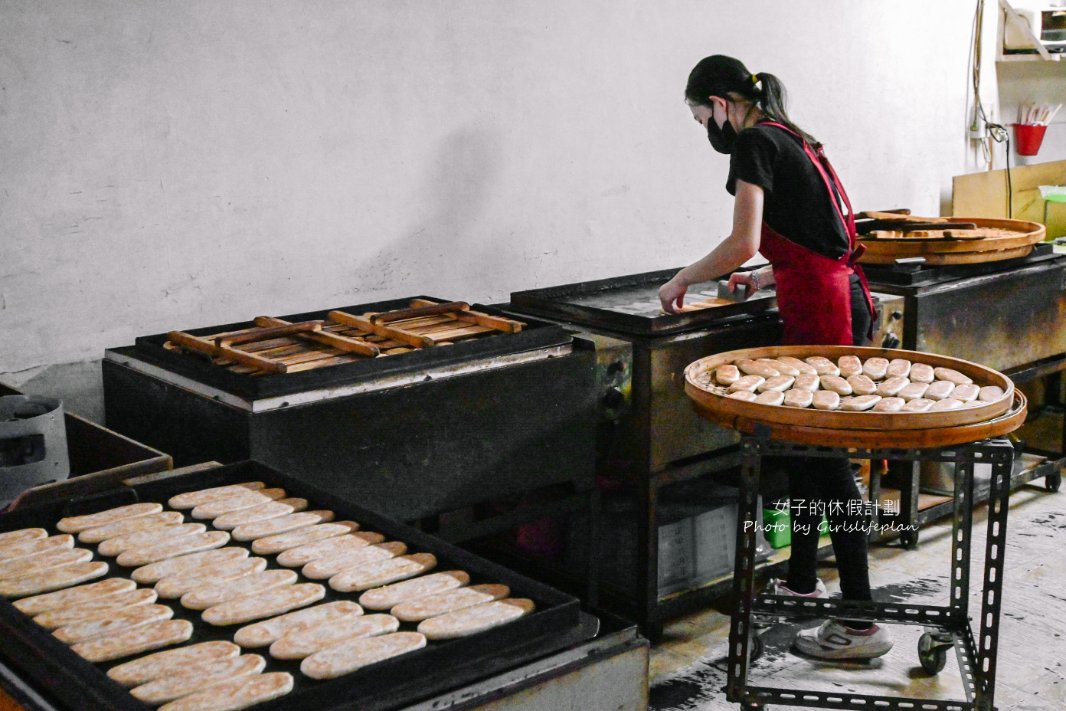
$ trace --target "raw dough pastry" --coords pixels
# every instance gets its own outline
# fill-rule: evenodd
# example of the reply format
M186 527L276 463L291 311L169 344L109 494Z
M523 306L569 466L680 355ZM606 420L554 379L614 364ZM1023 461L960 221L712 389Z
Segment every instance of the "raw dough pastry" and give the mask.
M349 552L362 549L373 543L382 541L384 537L376 533L362 531L338 536L288 549L278 555L277 562L282 565L290 567L298 567L317 559L334 557Z
M335 523L307 526L291 531L255 540L252 545L253 552L260 554L275 554L290 549L335 537L351 532L358 524L348 521Z
M843 355L838 359L837 364L840 370L840 375L845 378L852 375L857 375L862 373L862 365L861 361L857 356L851 355Z
M105 510L93 514L61 518L56 525L57 530L66 533L76 533L94 527L109 524L120 520L153 514L162 511L162 505L157 503L138 503Z
M460 588L401 603L393 608L390 613L402 622L417 622L458 610L507 597L511 592L506 585L487 584Z
M465 571L453 570L419 577L366 591L359 597L359 604L370 610L387 610L403 602L461 587L470 583L470 576Z
M339 592L347 592L360 591L406 579L430 570L436 566L437 561L434 555L426 553L417 553L343 570L329 579L330 587Z
M822 356L813 356L805 359L807 363L814 367L818 375L828 375L839 376L841 373L838 367L828 359Z
M927 364L921 363L913 363L910 372L909 377L912 382L931 383L936 379L933 368Z
M746 375L737 380L736 382L729 386L729 391L733 392L740 391L747 391L752 392L767 379L757 375Z
M136 582L144 584L151 584L171 575L176 575L190 571L200 567L228 560L237 560L249 557L249 551L243 548L233 547L223 548L178 556L140 567L133 571L131 576Z
M399 628L399 621L390 615L384 614L370 614L358 616L349 616L306 629L289 632L270 645L270 653L273 658L286 660L303 659L315 653L344 642L354 639L377 636L394 632Z
M735 365L729 364L718 366L715 373L715 379L720 385L727 386L737 381L740 377L739 369Z
M776 360L780 362L791 366L797 370L801 374L806 374L817 375L818 371L810 364L797 358L790 356L779 356Z
M831 411L839 408L841 400L840 395L836 392L827 390L823 390L813 393L812 405L815 409Z
M886 359L882 357L872 357L867 359L863 365L863 374L867 376L872 380L877 381L883 379L886 375L890 362Z
M906 402L903 398L895 397L885 397L880 401L876 403L872 409L873 412L898 412L902 410Z
M183 669L217 660L236 658L240 653L240 648L235 644L224 641L212 641L152 654L114 667L107 672L108 676L118 683L128 687L140 685L155 679L180 674Z
M156 545L130 549L120 554L116 560L119 565L125 567L136 567L183 555L221 547L229 542L230 537L228 533L220 531L210 531L200 534L195 534L164 541Z
M224 514L262 504L272 500L282 499L286 496L285 490L280 488L270 488L253 491L248 490L221 498L211 500L196 506L191 513L192 517L196 519L214 519Z
M748 375L758 376L764 379L781 375L780 371L764 362L755 361L755 360L746 359L735 362L740 371Z
M148 682L131 690L131 695L145 703L155 706L210 688L216 684L262 672L266 665L266 659L259 655L250 654L237 657L222 659L213 659L203 663L186 666L174 674Z
M790 407L805 408L809 407L813 401L814 393L808 390L794 388L785 393L783 404Z
M183 520L183 516L180 512L172 511L163 511L158 513L121 520L113 523L86 529L78 534L78 541L85 543L98 543L105 540L147 530L154 530L180 524Z
M56 592L26 598L13 602L14 607L26 615L35 616L48 611L89 604L96 599L134 590L137 586L133 581L122 578L110 578L105 580L94 583Z
M512 621L532 612L536 608L531 600L520 598L509 598L467 608L425 620L418 625L418 631L431 640L449 639L471 635Z
M777 359L758 359L756 361L776 370L783 376L787 376L794 377L800 374L801 371L793 365Z
M886 374L890 377L908 377L912 365L911 361L904 359L897 358L890 361Z
M876 390L876 394L886 397L897 397L902 391L902 390L910 384L908 379L901 376L891 376L879 384Z
M937 400L941 400L949 397L955 388L955 384L948 381L938 380L930 385L924 396L926 399Z
M822 388L836 393L839 395L850 395L853 391L850 383L844 377L829 375L822 375L820 381Z
M725 397L746 402L754 402L757 398L756 393L744 390L737 391L731 392Z
M768 391L772 391L783 392L789 389L795 381L795 377L784 375L768 379L763 383L759 385L756 389L760 393Z
M330 578L343 571L359 566L392 558L406 553L407 547L403 542L388 542L341 553L337 555L322 558L311 561L303 567L302 572L308 578L317 580Z
M934 369L934 375L937 379L951 382L957 385L966 384L972 384L972 379L958 371L954 369L943 367L938 367Z
M301 664L301 672L314 679L329 679L347 674L369 665L422 648L427 644L425 636L415 632L398 632L382 636L348 641L309 656Z
M242 494L247 490L260 490L266 487L262 481L253 481L187 492L174 496L168 500L168 506L174 509L190 509L211 500Z
M929 383L915 382L911 382L902 389L898 394L902 398L909 401L923 397L929 386Z
M222 683L213 685L206 689L175 700L161 707L159 711L238 711L270 700L279 698L291 692L294 682L292 675L286 672L270 672L239 677Z
M91 559L93 555L90 550L79 548L56 548L41 554L8 560L0 561L0 579L16 578L36 572L69 564L85 562Z
M323 598L326 590L322 585L311 583L298 583L270 589L260 593L235 599L207 609L202 614L202 619L207 623L218 626L241 624L255 620L278 615L309 605Z
M769 405L774 406L781 405L784 399L784 393L777 391L765 391L758 395L754 401L756 404Z
M998 386L993 385L989 386L981 387L979 391L978 399L983 402L994 402L1002 398L1005 394L1004 390Z
M73 623L56 629L52 634L58 639L66 644L70 645L140 626L173 618L174 611L169 606L154 604L147 604L112 611L108 616Z
M927 412L936 403L932 400L923 398L917 398L912 400L911 400L903 407L903 411L914 413Z
M73 586L86 581L101 577L108 572L108 564L101 561L89 561L69 564L36 572L19 577L0 581L0 597L26 597Z
M934 412L938 411L948 411L962 408L963 402L953 397L947 397L935 403L929 410Z
M70 649L90 662L104 662L171 645L186 641L192 636L193 624L185 620L166 620L124 630L101 638L93 639L73 645Z
M85 600L71 606L58 607L38 614L34 619L37 624L48 629L54 629L75 623L109 616L119 610L153 603L159 598L154 590L141 588L103 595ZM111 580L122 580L115 578Z
M188 592L181 597L181 605L189 609L204 610L222 603L295 583L299 577L296 572L288 569L272 569L246 575L231 580L203 586Z
M855 395L873 395L877 390L877 386L871 378L863 374L848 376L847 381Z
M206 525L198 523L188 523L135 532L102 541L98 547L98 552L105 556L116 556L129 549L153 545L190 535L201 534L206 531Z
M74 547L74 536L67 534L61 534L44 538L24 541L10 544L0 550L0 561L13 560L41 554L56 549L69 549Z
M265 570L267 565L267 559L256 557L220 561L202 566L182 573L160 579L154 587L160 598L177 599L189 592L208 585L222 583Z
M853 411L865 411L870 409L879 402L882 398L876 395L861 395L857 396L842 398L840 405L840 410Z
M980 392L980 387L972 383L958 384L952 392L951 397L966 403L977 400Z
M308 608L251 624L241 628L234 634L234 641L242 647L261 647L269 645L287 634L320 626L351 616L363 615L363 609L356 603L346 600L341 600Z
M815 391L819 389L820 385L819 376L815 374L802 374L796 377L793 387L794 389L805 390L813 393Z

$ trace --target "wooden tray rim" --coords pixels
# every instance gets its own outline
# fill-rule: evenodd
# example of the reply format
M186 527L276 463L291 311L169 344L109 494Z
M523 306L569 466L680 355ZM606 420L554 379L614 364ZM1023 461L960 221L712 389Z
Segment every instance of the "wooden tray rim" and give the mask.
M969 240L929 239L861 239L861 243L866 246L866 254L892 254L898 256L919 256L931 253L944 253L1001 251L1018 248L1034 244L1043 240L1047 229L1041 224L1028 221L985 218L952 217L952 221L976 223L978 227L1013 230L1018 234Z
M989 421L1009 411L1013 400L1014 386L1010 379L997 371L975 363L938 354L897 349L849 346L769 346L735 350L707 356L689 364L685 370L686 394L706 409L767 424L790 425L841 430L915 430L947 427ZM1001 387L1005 393L1000 399L982 406L951 411L919 413L890 413L827 411L804 408L765 405L732 399L705 389L694 382L693 374L745 358L773 358L781 356L806 357L820 354L835 361L840 355L858 355L864 361L869 357L902 358L936 367L946 367L955 369L977 382Z

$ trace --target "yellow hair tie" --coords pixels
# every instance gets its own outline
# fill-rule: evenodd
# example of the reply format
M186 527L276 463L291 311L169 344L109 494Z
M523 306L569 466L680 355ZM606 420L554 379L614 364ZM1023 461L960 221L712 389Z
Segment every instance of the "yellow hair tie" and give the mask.
M752 74L751 77L753 86L757 85L759 81L757 74Z

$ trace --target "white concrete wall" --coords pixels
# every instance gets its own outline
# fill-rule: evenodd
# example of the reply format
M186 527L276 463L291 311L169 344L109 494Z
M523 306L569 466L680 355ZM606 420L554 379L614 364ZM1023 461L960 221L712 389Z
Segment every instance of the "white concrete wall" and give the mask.
M712 152L681 99L687 72L705 54L725 52L781 77L792 92L794 119L824 141L859 210L909 206L919 213L936 212L965 163L966 72L972 3L917 0L682 1L598 0L225 0L0 0L0 374L18 380L42 365L100 358L104 347L129 344L137 335L420 293L474 301L499 301L515 290L682 265L702 255L729 231L731 202L723 187L727 160Z

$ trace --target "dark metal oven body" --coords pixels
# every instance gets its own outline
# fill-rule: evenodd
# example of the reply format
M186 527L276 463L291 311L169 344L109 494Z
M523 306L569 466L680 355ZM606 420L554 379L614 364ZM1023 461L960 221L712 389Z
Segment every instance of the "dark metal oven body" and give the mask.
M135 346L107 350L103 364L106 418L110 427L172 454L178 466L209 460L232 462L252 457L388 516L408 521L559 483L572 483L577 490L591 490L595 463L595 394L593 390L594 348L552 324L529 321L523 331L400 355L302 372L251 377L228 372L193 357L164 349L165 334L139 338ZM385 311L408 303L402 300L343 308L349 311ZM285 317L289 322L323 318L329 310ZM193 330L194 335L248 327L250 323Z
M54 532L55 522L63 516L91 512L136 501L165 501L176 493L241 481L260 480L335 512L338 519L356 520L367 530L381 531L388 539L407 542L409 549L435 554L439 570L464 569L477 581L508 584L513 596L530 598L538 605L535 612L510 624L477 635L444 642L435 642L422 649L323 683L301 676L298 663L269 659L267 670L292 672L296 682L293 692L275 701L255 706L259 709L394 709L497 672L521 665L594 636L597 631L581 621L578 600L444 542L352 503L356 499L342 497L254 462L243 462L196 473L154 480L83 499L23 508L0 517L0 531L39 526ZM0 601L0 658L20 676L46 691L66 709L148 709L105 675L107 665L86 662L6 601ZM197 614L172 603L176 619L189 619L195 626L191 643L232 637L234 628L208 626ZM108 558L109 575L128 577L130 571ZM340 599L331 590L325 600Z

